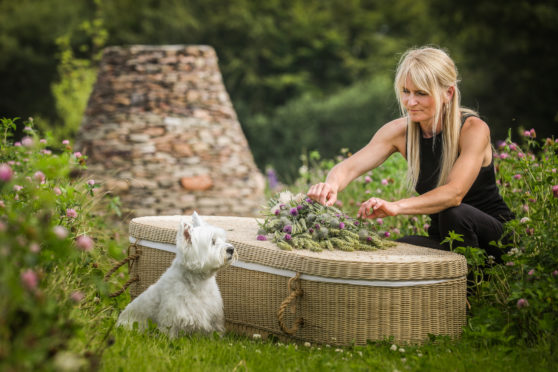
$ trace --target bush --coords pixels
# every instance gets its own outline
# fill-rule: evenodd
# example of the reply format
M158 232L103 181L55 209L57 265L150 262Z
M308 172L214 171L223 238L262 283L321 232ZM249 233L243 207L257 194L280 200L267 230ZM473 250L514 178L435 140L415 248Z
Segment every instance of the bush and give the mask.
M270 166L276 169L282 180L289 183L296 179L299 162L298 155L301 149L305 150L314 149L327 157L334 157L339 148L351 146L362 147L371 139L373 133L382 125L393 118L398 110L397 106L393 98L391 78L381 75L369 81L356 84L328 98L320 99L309 95L291 102L280 108L270 117L259 115L247 120L243 124L255 158L260 169Z
M48 370L53 368L67 352L71 341L83 328L78 317L69 316L76 308L97 302L108 289L96 262L100 256L107 254L107 247L114 249L114 245L104 244L104 248L96 247L100 239L94 237L95 218L92 212L98 201L95 191L98 185L94 181L77 178L85 166L85 157L79 153L73 153L69 142L55 143L49 138L41 139L32 126L32 120L26 123L23 140L12 144L9 140L16 127L14 120L1 118L0 162L0 369L25 370Z

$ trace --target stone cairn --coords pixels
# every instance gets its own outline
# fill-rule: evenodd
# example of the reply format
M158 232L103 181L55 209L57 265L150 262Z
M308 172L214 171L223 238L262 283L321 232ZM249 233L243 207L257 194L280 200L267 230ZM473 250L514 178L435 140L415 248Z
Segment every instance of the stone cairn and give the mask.
M214 49L207 46L133 46L108 48L104 51L97 82L92 92L75 147L87 156L88 176L100 181L105 189L120 197L125 211L135 216L189 214L194 210L203 215L257 216L264 202L264 178L256 166L244 135L223 83Z

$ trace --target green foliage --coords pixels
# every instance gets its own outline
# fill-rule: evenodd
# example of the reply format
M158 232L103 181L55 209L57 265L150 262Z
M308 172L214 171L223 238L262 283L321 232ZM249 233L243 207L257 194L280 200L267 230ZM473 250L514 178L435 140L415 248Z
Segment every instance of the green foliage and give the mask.
M558 311L558 223L555 216L558 215L558 143L553 139L548 138L540 142L535 139L535 133L532 129L523 134L524 142L521 146L508 139L499 145L495 161L497 167L501 193L518 218L507 223L506 234L512 243L506 244L498 242L498 246L505 251L503 264L494 264L489 257L483 263L485 280L474 284L473 289L476 294L472 299L473 303L470 332L486 338L487 332L497 334L502 329L506 330L503 334L504 340L521 339L531 342L550 342L558 330L558 322L555 315ZM502 341L501 337L488 338L489 341Z
M70 144L57 143L50 138L40 139L31 122L27 122L21 142L11 143L6 140L7 134L0 143L0 337L0 370L49 370L56 366L58 358L65 355L81 363L87 362L68 351L71 342L82 329L82 321L72 316L77 307L89 305L108 291L96 262L102 254L108 255L108 243L102 249L95 244L104 243L102 236L93 236L92 232L96 220L92 213L93 209L98 203L98 197L93 197L94 191L98 186L93 180L75 179L70 176L84 170L85 158L78 153L72 153ZM2 118L1 123L3 133L11 133L15 126L14 120Z
M325 157L332 158L341 147L361 148L366 144L379 127L397 115L398 108L393 98L393 90L391 77L379 76L347 88L329 97L323 98L308 95L278 108L272 116L257 115L245 121L244 126L257 163L262 168L269 166L275 169L284 181L289 182L295 179L299 164L297 157L301 149L315 149Z

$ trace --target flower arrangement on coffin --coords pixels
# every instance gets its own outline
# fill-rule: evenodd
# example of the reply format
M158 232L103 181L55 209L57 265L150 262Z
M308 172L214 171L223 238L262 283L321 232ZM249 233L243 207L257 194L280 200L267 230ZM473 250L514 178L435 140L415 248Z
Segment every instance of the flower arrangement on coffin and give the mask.
M392 241L382 239L374 232L370 222L349 217L336 207L322 205L308 198L302 194L293 195L288 191L282 192L276 197L269 199L268 208L264 213L264 221L260 225L257 240L268 240L268 235L282 250L303 249L317 251L338 249L346 251L362 250L367 251L386 248L396 244Z

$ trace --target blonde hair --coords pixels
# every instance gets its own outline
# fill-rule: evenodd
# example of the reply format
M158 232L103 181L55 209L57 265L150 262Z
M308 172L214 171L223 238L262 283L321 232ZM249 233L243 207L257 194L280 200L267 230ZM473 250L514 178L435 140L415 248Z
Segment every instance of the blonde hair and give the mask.
M432 135L435 136L438 123L441 123L443 133L441 169L439 175L437 186L445 184L452 168L458 156L459 146L459 138L461 126L461 113L465 112L477 115L474 111L460 107L460 92L458 88L458 73L455 64L446 52L440 49L432 47L423 47L415 49L410 49L403 54L398 65L394 85L397 98L399 102L402 115L407 117L407 139L406 148L408 165L407 178L407 185L410 190L414 190L418 181L420 166L420 142L421 132L419 124L411 121L402 102L401 93L408 77L416 87L433 97L435 105L435 112ZM444 94L451 86L455 87L450 101L444 103Z

